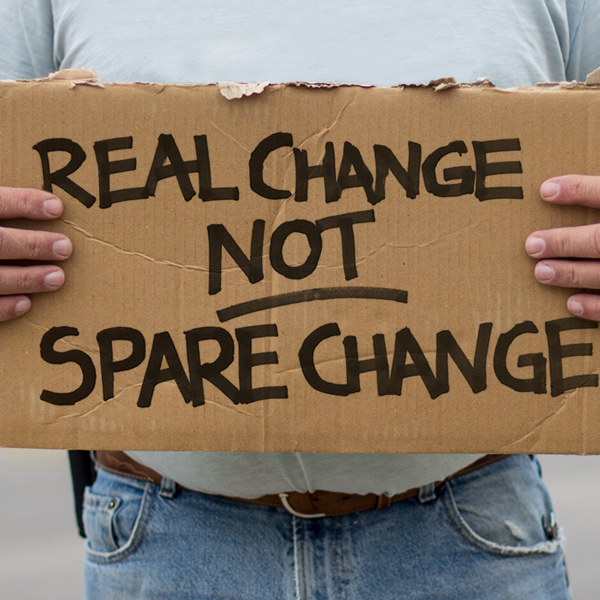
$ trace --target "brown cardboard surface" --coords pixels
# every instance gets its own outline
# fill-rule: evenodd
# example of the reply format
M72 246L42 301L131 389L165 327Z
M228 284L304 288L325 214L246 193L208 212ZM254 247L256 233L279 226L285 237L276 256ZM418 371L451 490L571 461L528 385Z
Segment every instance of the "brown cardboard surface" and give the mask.
M260 93L227 101L216 87L97 83L80 81L0 82L0 179L3 185L51 187L67 204L61 221L47 225L72 237L76 252L64 266L68 277L60 292L35 296L32 310L24 318L1 324L0 373L0 445L31 447L349 452L600 452L598 381L600 350L598 325L571 318L564 305L569 291L544 288L532 278L533 261L522 250L525 237L534 229L598 221L599 214L586 208L548 206L539 199L538 187L546 177L567 173L600 174L600 90L585 87L501 90L489 87L392 88L269 86Z

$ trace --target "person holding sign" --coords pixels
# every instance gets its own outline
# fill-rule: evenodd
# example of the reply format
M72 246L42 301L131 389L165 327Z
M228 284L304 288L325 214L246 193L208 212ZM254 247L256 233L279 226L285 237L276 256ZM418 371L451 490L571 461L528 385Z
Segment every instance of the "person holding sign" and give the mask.
M43 260L49 263L61 262L69 257L73 251L72 243L66 236L50 232L30 230L21 230L11 227L1 227L0 232L0 256L3 261L0 272L0 320L4 321L19 317L31 308L31 300L29 294L54 291L60 288L64 282L64 272L58 265L42 264ZM60 199L46 192L35 190L8 188L0 188L0 219L7 225L14 219L22 218L34 220L46 221L59 218L63 211L63 205ZM20 266L6 263L19 260L31 260L41 263L34 266Z
M535 459L526 456L277 454L157 452L97 452L98 479L86 492L85 521L87 535L86 598L322 598L569 599L560 532ZM60 68L95 68L102 80L171 82L258 81L321 81L387 86L401 83L424 83L447 75L466 82L485 76L501 87L532 85L539 81L580 80L600 65L600 1L587 0L506 0L442 2L340 1L268 2L174 0L168 7L156 0L84 3L68 0L5 0L0 7L0 77L13 79L43 77ZM59 264L73 252L71 241L59 234L10 227L11 219L50 220L62 215L62 201L48 192L2 188L0 192L0 320L16 319L31 307L31 294L59 289L65 278ZM533 275L544 285L586 288L589 292L572 294L566 308L581 318L600 320L600 223L580 228L534 232L526 241L526 251L538 261ZM565 175L544 181L539 191L544 202L600 208L600 177ZM17 260L35 260L35 266L13 265Z
M600 290L600 271L598 261L600 254L600 225L596 224L574 228L566 228L535 232L528 237L525 244L526 251L532 257L539 260L534 269L534 275L541 284L569 288L582 288L587 291L573 294L567 301L567 309L574 315L582 318L600 321L600 295L593 290ZM575 204L596 209L600 209L600 178L596 176L570 175L547 180L540 186L540 195L543 200L552 204L565 205Z

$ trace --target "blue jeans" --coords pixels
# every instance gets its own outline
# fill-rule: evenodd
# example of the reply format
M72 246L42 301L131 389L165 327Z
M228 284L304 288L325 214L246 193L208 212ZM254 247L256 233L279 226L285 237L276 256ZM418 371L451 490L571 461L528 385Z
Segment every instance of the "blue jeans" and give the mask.
M174 483L167 479L159 486L100 471L96 483L87 491L84 517L88 538L86 565L86 600L109 599L230 600L381 600L385 599L502 600L569 600L561 536L550 527L551 501L540 477L537 460L527 456L512 456L443 484L433 497L411 498L382 509L310 520L296 517L282 509L253 505L186 491L174 494Z

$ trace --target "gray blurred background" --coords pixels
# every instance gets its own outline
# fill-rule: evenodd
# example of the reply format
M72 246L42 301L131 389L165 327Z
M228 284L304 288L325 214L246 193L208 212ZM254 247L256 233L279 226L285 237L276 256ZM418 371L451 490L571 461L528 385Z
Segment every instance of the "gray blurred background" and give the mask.
M78 536L75 522L67 454L63 451L0 449L0 600L78 600L82 599L84 541ZM597 515L600 504L600 457L541 456L541 461L546 482L552 493L559 522L566 531L567 541L567 559L574 600L598 600L600 596L600 520Z

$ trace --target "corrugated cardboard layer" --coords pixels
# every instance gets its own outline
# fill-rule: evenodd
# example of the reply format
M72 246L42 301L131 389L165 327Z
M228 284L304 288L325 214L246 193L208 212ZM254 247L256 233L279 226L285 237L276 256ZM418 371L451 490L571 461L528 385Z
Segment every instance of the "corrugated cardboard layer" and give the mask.
M600 452L598 381L600 350L597 325L572 319L564 307L569 291L547 289L535 282L522 242L535 229L598 221L598 214L588 209L546 206L537 193L544 178L565 173L600 174L600 92L593 89L422 89L341 87L333 90L271 85L261 94L228 102L215 86L107 85L96 87L57 82L0 83L0 179L4 185L51 187L67 204L63 219L49 226L72 237L76 252L66 264L67 282L58 293L35 296L33 309L22 319L1 325L0 372L0 445L81 448L350 452Z

